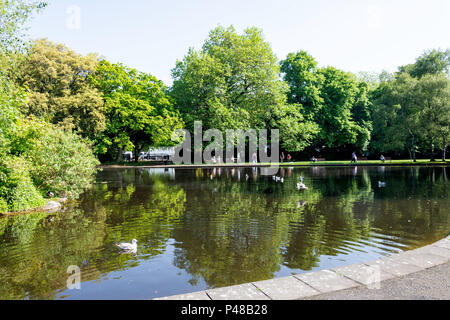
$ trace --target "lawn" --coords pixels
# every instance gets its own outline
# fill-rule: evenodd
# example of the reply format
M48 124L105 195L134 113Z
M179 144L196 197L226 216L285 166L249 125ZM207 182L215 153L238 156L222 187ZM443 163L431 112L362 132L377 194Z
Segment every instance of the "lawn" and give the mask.
M418 159L415 161L407 159L400 159L398 160L388 160L383 163L379 160L366 160L358 161L356 165L366 166L373 165L377 166L380 165L388 166L409 165L446 165L450 164L450 160L444 162L440 160L432 161L429 159ZM277 163L272 163L272 165L287 166L354 166L356 163L352 163L348 160L335 160L333 161L319 161L314 163L310 161L301 161ZM142 167L164 166L163 162L157 161L126 162L122 161L123 162L110 162L102 164L102 167L115 167L120 166L133 167L137 166ZM190 164L183 164L179 165L169 164L168 167L175 166L185 167L197 166L205 167L222 166L254 166L254 163L248 163L235 164L231 163L211 164L204 164L200 165ZM271 165L268 163L257 163L258 166Z

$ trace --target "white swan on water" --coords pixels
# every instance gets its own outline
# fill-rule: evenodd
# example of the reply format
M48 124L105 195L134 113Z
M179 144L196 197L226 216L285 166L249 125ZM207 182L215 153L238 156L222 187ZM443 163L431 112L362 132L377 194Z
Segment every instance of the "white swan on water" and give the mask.
M121 250L130 251L136 251L137 249L137 244L138 242L135 238L134 240L133 238L132 243L117 243L116 246L118 246Z
M300 182L298 182L297 185L297 189L300 190L304 190L308 189L304 183Z
M305 190L309 188L303 183L304 179L304 177L302 176L300 176L300 182L297 183L297 189L300 190Z
M386 182L384 182L378 181L378 185L381 189L381 187L385 187L386 186Z

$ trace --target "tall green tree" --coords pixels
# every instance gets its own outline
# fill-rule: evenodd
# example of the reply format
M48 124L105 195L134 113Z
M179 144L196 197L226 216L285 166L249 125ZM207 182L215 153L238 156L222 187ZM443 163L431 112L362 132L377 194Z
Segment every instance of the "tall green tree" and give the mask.
M28 57L29 47L23 33L25 29L23 25L33 13L43 8L46 4L36 1L9 0L11 1L0 1L0 71L1 75L0 80L0 213L35 208L45 203L44 197L50 189L57 195L65 195L72 198L76 197L89 186L93 179L98 163L87 143L76 134L56 128L52 124L42 121L37 121L31 116L26 119L22 113L28 99L26 88L22 87L22 83L17 83L17 77L24 58Z
M434 146L438 147L441 151L442 161L445 161L446 157L446 150L450 142L450 79L443 74L426 74L418 82L415 92L415 96L419 104L422 108L420 120L427 140L431 145L432 155L434 152Z
M306 116L314 119L316 114L320 111L323 106L323 99L320 95L320 87L323 81L322 73L318 72L317 61L305 51L300 51L296 53L289 53L286 58L280 62L283 79L289 86L289 90L287 94L289 103L298 104L302 106Z
M55 44L47 40L39 40L34 42L32 47L21 66L18 80L22 85L27 87L29 92L27 102L22 108L22 112L26 115L34 115L67 129L74 130L92 139L105 129L104 103L103 102L102 93L92 86L88 81L88 77L95 72L98 61L97 54L90 54L83 56L76 53L62 44Z
M370 138L370 131L371 127L367 115L368 101L365 97L367 90L367 86L359 84L355 76L351 74L332 67L327 67L319 70L323 78L323 82L320 88L320 96L323 100L323 105L320 111L315 115L315 119L318 123L321 130L318 136L318 141L330 148L352 148L365 149Z
M406 151L406 137L407 135L403 129L401 119L401 105L399 105L394 96L394 81L382 81L376 89L372 92L371 99L373 103L373 107L371 110L371 116L373 123L373 128L369 150L373 153L399 153Z
M261 30L254 28L247 28L240 36L232 26L228 28L218 27L212 30L203 45L202 49L197 51L191 48L182 61L178 61L171 73L174 79L171 94L175 99L177 108L181 111L188 130L193 130L194 121L201 120L204 130L212 128L221 130L232 129L267 128L282 129L286 132L280 136L282 146L288 150L301 150L304 146L309 144L308 139L316 130L314 124L308 122L296 111L287 107L286 94L288 88L285 82L279 79L280 68L276 58L270 46L264 39ZM296 137L300 142L295 144L291 137ZM291 125L284 125L287 120ZM284 117L283 121L279 120Z
M372 114L374 130L372 142L370 148L378 152L400 152L404 150L408 152L411 159L416 160L416 152L430 152L433 156L436 147L442 151L442 158L445 159L445 154L448 143L448 126L450 114L448 109L449 51L431 50L417 58L414 64L399 67L399 72L392 78L388 78L384 81L374 90L372 95L373 107Z
M450 70L450 49L445 50L435 49L425 51L422 55L417 58L415 63L399 67L399 73L405 72L416 78L420 78L427 74L436 74L443 73L448 75Z
M306 118L314 121L319 127L319 132L312 145L319 146L326 146L330 148L356 148L360 150L365 150L370 140L370 135L372 128L370 116L370 101L368 96L370 89L366 82L357 80L355 76L332 67L322 68L317 68L317 61L305 51L300 51L296 53L289 53L285 60L280 62L283 79L289 84L288 101L302 107L300 111Z
M41 10L47 6L47 2L34 0L29 1L23 0L2 0L0 3L0 15L1 19L0 28L0 50L4 53L8 53L10 54L22 51L27 48L27 43L24 39L26 30L25 23L30 20L33 14Z
M90 83L103 93L105 106L106 128L98 138L96 144L98 154L105 154L109 153L112 158L120 158L122 151L127 148L132 148L137 155L144 147L159 146L172 146L171 136L173 131L183 127L183 123L168 96L164 84L151 75L125 66L121 64L114 64L102 59L97 67L96 72L90 78Z
M19 59L27 47L27 43L24 39L25 28L24 25L32 16L35 12L39 11L45 7L47 3L40 1L31 1L15 0L3 1L0 1L0 159L6 152L7 141L4 135L8 131L14 130L14 125L16 120L19 116L18 108L24 101L25 97L24 90L15 83L13 77L18 72L17 67Z

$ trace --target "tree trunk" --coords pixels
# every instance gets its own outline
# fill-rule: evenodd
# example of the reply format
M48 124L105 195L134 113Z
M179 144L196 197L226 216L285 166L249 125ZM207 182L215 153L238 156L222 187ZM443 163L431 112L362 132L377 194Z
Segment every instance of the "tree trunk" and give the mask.
M122 151L124 151L120 148L118 148L118 150L116 160L118 162L122 161Z
M134 158L135 156L134 161L134 162L138 162L140 151L141 153L142 148L140 147L135 147L134 152L135 150Z
M415 139L413 135L412 140L412 151L413 161L416 162L416 152Z
M435 159L434 154L435 154L434 150L434 146L433 139L431 139L431 157L430 161L433 161L431 162L435 161Z
M410 159L412 159L411 149L408 145L407 149L409 156Z

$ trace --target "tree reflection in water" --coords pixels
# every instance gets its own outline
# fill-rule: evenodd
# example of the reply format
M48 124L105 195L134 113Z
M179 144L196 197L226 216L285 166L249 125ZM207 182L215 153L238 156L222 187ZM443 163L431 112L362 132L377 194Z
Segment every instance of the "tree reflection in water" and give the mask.
M188 283L192 291L272 278L281 275L362 261L403 250L412 249L437 240L447 235L450 226L448 178L448 168L442 167L372 167L312 167L308 168L282 168L278 174L285 182L275 182L271 176L260 175L263 168L156 169L105 170L99 174L97 182L79 201L70 205L65 211L51 215L40 213L0 218L0 298L7 299L39 298L52 299L65 290L68 265L81 266L83 282L99 279L106 281L107 274L119 272L124 278L130 270L140 270L137 266L151 264L154 270L149 282L159 275L167 293L177 294L182 280ZM114 245L118 241L129 241L134 238L139 240L137 255L119 255ZM309 189L300 191L295 187L301 175ZM151 298L159 294L149 290L142 293L142 298ZM179 272L173 275L167 274L171 264ZM378 180L387 182L385 188L378 188ZM121 286L117 285L115 289L120 294ZM180 271L185 276L176 278Z

